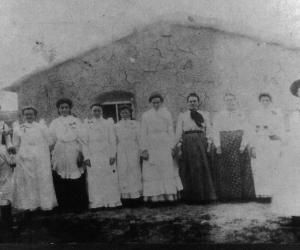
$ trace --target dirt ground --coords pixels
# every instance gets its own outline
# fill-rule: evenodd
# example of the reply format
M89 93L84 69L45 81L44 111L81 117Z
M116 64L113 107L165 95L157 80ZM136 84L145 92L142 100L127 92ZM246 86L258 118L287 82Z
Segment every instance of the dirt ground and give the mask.
M142 207L133 209L125 208L110 210L90 211L80 214L71 214L35 215L24 224L19 221L17 229L12 230L2 225L0 235L0 243L7 243L11 242L24 243L55 243L78 242L139 243L257 243L296 243L300 242L300 229L284 227L283 224L290 220L287 218L279 218L270 213L270 204L246 203L240 203L238 204L218 204L201 206L197 205L180 205L155 208Z

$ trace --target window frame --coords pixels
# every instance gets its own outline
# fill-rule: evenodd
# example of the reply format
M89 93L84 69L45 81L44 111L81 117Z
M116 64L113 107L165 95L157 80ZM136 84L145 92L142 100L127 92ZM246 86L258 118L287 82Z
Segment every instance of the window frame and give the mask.
M119 122L119 114L118 105L125 104L130 104L132 109L132 115L134 119L135 115L135 111L134 106L132 102L133 101L127 100L129 101L107 101L101 104L101 105L105 106L106 105L114 105L115 107L116 116L117 120L116 122Z

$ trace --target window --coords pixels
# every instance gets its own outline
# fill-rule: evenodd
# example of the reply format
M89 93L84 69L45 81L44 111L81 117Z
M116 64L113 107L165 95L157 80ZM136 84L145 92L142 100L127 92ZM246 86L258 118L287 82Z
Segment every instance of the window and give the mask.
M111 118L115 121L113 122L117 122L120 120L119 109L121 105L127 105L131 107L133 111L132 113L133 119L135 110L134 107L134 94L126 91L110 91L112 92L108 92L102 93L95 98L95 102L98 102L102 104L103 110L103 117L107 119L107 118Z
M120 114L119 109L121 105L127 105L131 107L133 111L132 114L133 117L134 109L134 108L131 102L129 101L117 101L115 102L106 102L102 104L103 106L103 117L107 119L107 118L111 118L115 121L113 122L118 122L121 118L120 119ZM133 118L132 116L131 118Z

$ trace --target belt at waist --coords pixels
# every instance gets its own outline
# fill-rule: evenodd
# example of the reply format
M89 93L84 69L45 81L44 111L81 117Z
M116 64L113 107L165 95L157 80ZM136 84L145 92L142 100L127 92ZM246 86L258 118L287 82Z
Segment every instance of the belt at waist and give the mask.
M188 131L184 131L184 134L188 134L197 133L204 133L204 131L198 130L192 130Z

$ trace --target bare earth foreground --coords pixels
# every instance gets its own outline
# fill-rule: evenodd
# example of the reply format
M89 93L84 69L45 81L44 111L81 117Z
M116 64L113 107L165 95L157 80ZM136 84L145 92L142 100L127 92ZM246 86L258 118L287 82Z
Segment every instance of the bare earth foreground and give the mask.
M169 206L157 208L151 208L143 207L132 209L126 208L111 210L103 210L92 212L91 211L80 214L73 214L35 215L27 222L27 225L20 225L17 233L1 226L0 239L0 243L56 243L79 242L134 243L284 243L296 243L300 242L300 229L296 228L283 227L282 224L287 223L289 219L283 218L279 218L270 213L270 204L246 203L240 203L238 204L218 204L202 206L191 206L181 204L173 207Z

